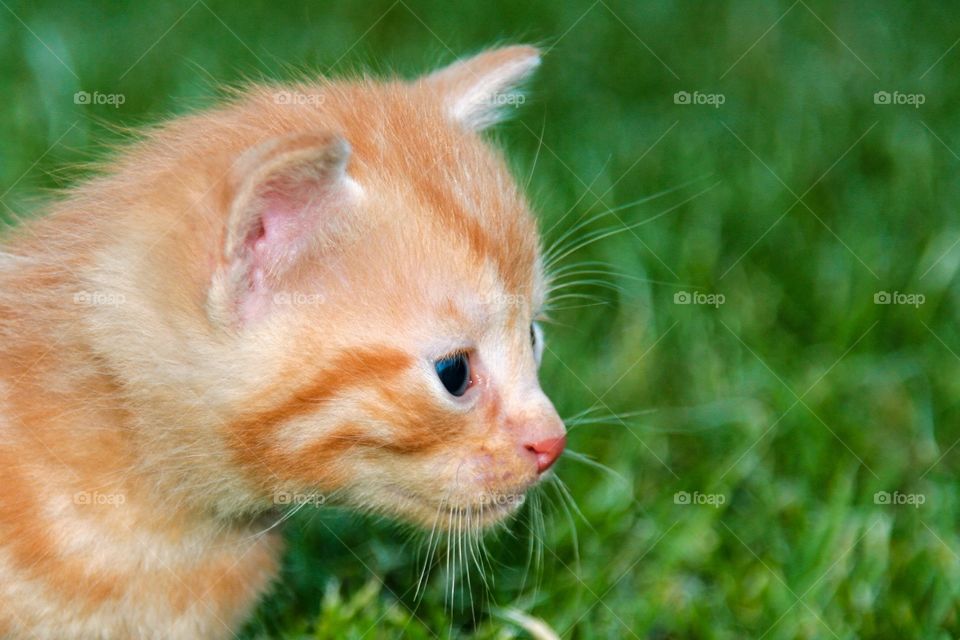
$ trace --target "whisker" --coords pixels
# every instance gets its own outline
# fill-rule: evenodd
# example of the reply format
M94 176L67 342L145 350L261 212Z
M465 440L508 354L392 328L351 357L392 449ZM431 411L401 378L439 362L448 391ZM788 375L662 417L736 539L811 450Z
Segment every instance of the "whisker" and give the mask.
M556 312L574 309L586 308L600 306L608 306L612 303L609 301L600 301L591 303L578 305L568 305L557 307L549 307L546 309L550 312Z
M707 178L713 174L707 174L680 184L674 187L668 188L611 209L607 209L593 216L584 224L582 216L556 240L551 244L551 248L547 253L545 258L555 251L555 247L557 247L573 233L589 223L606 215L610 215L638 205L653 201L665 196L683 189L690 185ZM551 228L547 230L544 235L548 234L566 216L562 216ZM582 199L582 195L580 200L573 207L577 206Z
M599 301L600 302L608 303L609 301L594 295L582 293L566 293L559 296L555 296L550 302L554 302L567 299L577 299L590 300L595 302Z
M624 287L606 280L595 278L582 278L577 280L561 283L547 288L546 295L549 299L553 292L568 288L586 285L593 285L614 290L621 293L625 291Z
M456 583L456 579L451 568L451 552L452 548L451 537L453 514L453 509L449 509L447 535L446 562L446 570L447 578L450 583L449 594L449 601L445 594L445 600L449 605L449 613L453 614L453 608L454 592Z
M543 575L545 536L546 530L541 502L542 491L536 491L534 494L534 511L536 515L537 529L537 558L536 587L534 593L534 599L539 594Z
M489 586L487 582L485 573L478 557L479 550L478 545L479 538L482 534L480 528L483 521L478 521L475 525L472 521L473 512L471 507L468 511L468 531L470 535L468 548L470 553L471 559L480 577L482 583L486 592L489 592Z
M458 534L458 544L460 560L460 567L459 571L463 573L466 584L466 591L470 601L471 616L474 626L476 626L476 621L469 565L467 564L465 555L466 533L463 524L465 513L470 508L468 504L466 508L459 511Z
M563 491L564 487L562 481L555 474L551 476L551 485L557 493L559 502L567 520L570 530L574 556L575 575L579 576L582 575L582 568L579 549L579 535L577 529L575 520L566 502L566 499L573 500Z
M584 269L584 270L569 272L560 277L548 277L550 284L547 291L551 290L553 283L562 281L567 278L584 275L602 275L639 282L666 286L691 288L697 286L687 283L671 282L642 277L615 271L611 269L606 270L600 269Z
M535 542L535 536L532 531L533 523L532 508L527 510L527 517L529 521L527 525L527 529L530 534L527 547L527 558L519 589L522 594L526 586L527 580L533 567L533 563Z
M612 158L612 154L604 163L599 171L593 178L578 198L567 210L564 215L557 219L542 235L545 237L548 235L581 203L588 193L592 193L592 188L597 181L603 174ZM586 210L592 209L592 206Z
M544 115L537 147L531 168L524 186L523 193L528 193L530 184L533 178L543 144L543 139L545 131L546 119L546 111Z
M570 456L570 459L604 472L612 476L627 485L631 485L630 481L620 473L608 466L601 463L587 455L571 450L568 447L563 454L564 457Z
M554 484L569 504L572 509L589 528L596 533L596 531L592 525L582 512L576 502L566 485L558 476L554 475Z
M569 431L577 427L598 424L609 424L615 426L622 426L623 420L653 414L659 411L659 409L648 409L630 412L616 413L611 413L600 416L594 416L588 415L576 417L564 421L567 426ZM597 409L603 408L597 405Z
M542 257L545 271L550 271L552 266L557 263L556 256L564 251L573 243L577 241L576 233L582 229L586 228L595 222L611 214L610 210L604 210L600 212L579 220L552 243L550 248L545 251Z
M600 230L601 233L587 234L587 239L564 251L559 256L550 256L549 262L545 262L545 268L549 270L549 266L582 249L598 241L617 234L629 231L654 221L676 210L715 188L722 182L717 180L717 182L684 200L668 208L661 212L636 223L608 229Z
M428 539L424 565L419 578L415 595L415 602L419 603L425 592L426 588L429 567L432 566L434 557L440 542L440 536L438 535L438 529L439 523L442 513L443 506L449 495L449 489L447 495L443 497L438 505L434 523Z
M309 504L309 501L303 501L295 506L295 507L281 514L277 521L261 531L256 532L244 538L248 540L261 537L288 520ZM313 497L320 495L316 494Z
M599 411L602 407L596 404L580 411L573 415L568 418L563 419L564 423L569 425L573 421L577 420L583 417L588 416L591 412Z
M584 267L596 268L598 271L602 268L608 270L613 269L614 265L605 261L591 260L583 260L564 265L560 265L554 270L546 274L549 281L555 279L568 272Z

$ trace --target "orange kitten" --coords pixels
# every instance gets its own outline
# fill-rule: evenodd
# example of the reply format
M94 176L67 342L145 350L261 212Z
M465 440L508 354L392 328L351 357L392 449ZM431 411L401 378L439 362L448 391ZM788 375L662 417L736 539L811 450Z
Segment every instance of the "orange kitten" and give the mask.
M511 92L540 62L536 49L518 46L489 51L412 82L333 81L248 89L226 106L173 121L149 132L107 167L103 175L70 191L44 216L24 223L8 237L0 256L0 636L16 638L231 638L276 576L281 540L258 519L277 505L325 497L428 527L488 526L507 518L565 447L564 426L537 382L540 334L532 321L545 293L534 220L499 154L484 143L478 132L496 121Z

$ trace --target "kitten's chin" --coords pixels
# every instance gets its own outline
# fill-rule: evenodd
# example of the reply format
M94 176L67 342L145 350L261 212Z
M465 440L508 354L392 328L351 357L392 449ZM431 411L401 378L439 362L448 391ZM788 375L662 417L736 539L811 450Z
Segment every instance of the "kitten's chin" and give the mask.
M526 499L526 495L524 491L489 493L482 493L472 496L462 496L437 499L398 489L391 488L386 496L388 504L381 504L381 509L402 520L426 529L442 531L473 531L490 528L508 519L518 511Z

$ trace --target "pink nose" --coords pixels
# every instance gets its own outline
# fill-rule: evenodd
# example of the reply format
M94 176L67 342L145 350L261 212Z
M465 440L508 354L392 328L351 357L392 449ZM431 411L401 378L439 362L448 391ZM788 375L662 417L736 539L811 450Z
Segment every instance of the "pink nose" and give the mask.
M536 455L538 472L543 473L551 467L561 455L565 447L566 441L565 435L557 437L548 438L535 443L526 444L525 449L532 452Z

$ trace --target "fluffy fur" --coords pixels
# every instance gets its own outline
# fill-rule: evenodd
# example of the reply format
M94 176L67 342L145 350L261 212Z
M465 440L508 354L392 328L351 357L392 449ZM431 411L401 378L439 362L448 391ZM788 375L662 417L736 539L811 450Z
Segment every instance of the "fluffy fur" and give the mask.
M563 425L538 385L531 326L544 294L535 222L499 155L477 133L497 120L506 96L539 63L536 49L507 47L478 55L416 81L323 81L280 87L254 86L220 108L168 122L120 154L101 176L73 189L46 212L9 233L0 252L0 522L0 636L54 638L230 638L275 577L282 544L265 519L278 505L321 496L428 527L458 527L449 514L469 509L484 526L504 519L563 446ZM434 361L457 351L469 354L472 386L461 399L449 395L436 376Z

